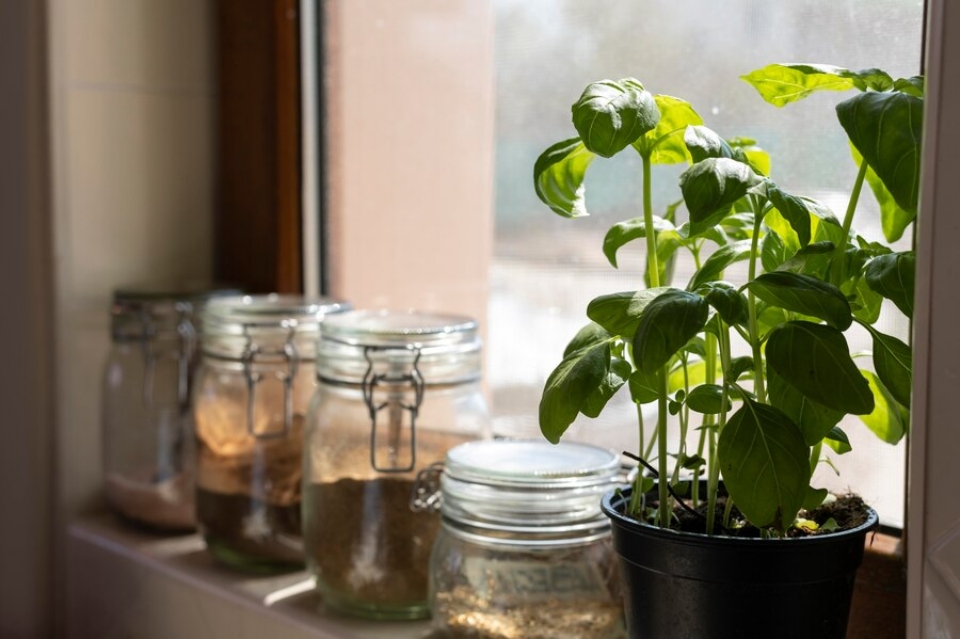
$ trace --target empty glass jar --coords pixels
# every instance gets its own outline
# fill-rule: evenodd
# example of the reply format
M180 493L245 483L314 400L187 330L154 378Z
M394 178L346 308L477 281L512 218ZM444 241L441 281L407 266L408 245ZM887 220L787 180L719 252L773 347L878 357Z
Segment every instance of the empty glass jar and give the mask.
M142 287L115 291L111 312L111 345L102 380L102 431L104 484L107 501L113 510L128 520L164 531L188 531L194 528L193 459L193 440L189 399L198 339L194 321L197 309L207 298L226 292L206 289L158 289Z
M318 366L319 385L310 409L304 487L304 543L308 566L316 576L317 587L326 606L350 614L374 618L410 619L428 616L428 557L440 522L436 512L413 512L409 502L417 473L442 459L450 448L466 441L488 436L489 416L480 387L480 346L476 323L468 318L412 312L369 311L348 313L329 318L321 329Z
M479 639L613 639L625 636L618 560L612 548L609 522L600 510L600 497L621 481L618 456L609 450L581 444L516 441L491 441L465 444L449 451L440 478L442 526L433 550L430 578L431 604L435 626L441 636L468 637ZM430 495L429 479L421 481L421 493Z
M208 304L202 316L204 342L193 402L197 447L197 520L210 552L221 562L247 571L270 572L295 568L303 564L300 520L304 417L315 386L318 331L321 321L330 314L345 310L345 304L326 299L309 300L298 297L274 295L218 299Z

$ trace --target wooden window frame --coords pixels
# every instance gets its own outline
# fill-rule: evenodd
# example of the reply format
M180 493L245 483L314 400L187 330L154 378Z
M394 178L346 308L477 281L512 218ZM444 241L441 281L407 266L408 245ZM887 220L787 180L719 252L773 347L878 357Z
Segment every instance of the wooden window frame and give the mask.
M214 267L215 278L251 293L300 293L303 289L302 249L300 32L299 0L216 0L218 95L217 152Z

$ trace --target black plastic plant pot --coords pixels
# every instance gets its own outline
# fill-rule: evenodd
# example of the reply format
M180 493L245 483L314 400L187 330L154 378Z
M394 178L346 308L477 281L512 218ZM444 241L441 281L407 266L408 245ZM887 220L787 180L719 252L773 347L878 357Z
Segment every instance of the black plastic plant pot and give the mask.
M818 536L784 539L734 538L664 530L623 515L624 506L630 490L605 495L601 509L611 519L614 545L621 558L627 626L631 639L739 639L767 637L782 639L841 639L845 638L856 570L861 564L866 534L878 526L878 515L871 508L868 521L855 529Z

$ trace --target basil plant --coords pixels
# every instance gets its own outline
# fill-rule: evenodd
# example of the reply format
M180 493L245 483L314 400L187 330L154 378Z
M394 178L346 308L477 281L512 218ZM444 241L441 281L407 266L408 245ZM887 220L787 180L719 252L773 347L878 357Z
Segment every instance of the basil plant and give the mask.
M577 135L549 147L534 164L534 183L539 198L561 217L586 217L585 176L594 159L636 152L642 161L642 216L612 225L603 242L603 253L614 268L620 250L642 240L647 256L643 284L638 290L604 294L590 301L585 313L590 322L573 337L545 385L539 409L540 426L547 440L557 442L579 414L595 418L624 386L638 408L638 458L651 472L638 474L628 512L669 527L675 498L670 489L684 478L706 478L706 495L693 480L688 500L706 505L708 533L733 524L714 515L721 478L728 496L726 520L734 503L748 522L770 536L786 534L802 508L815 508L828 494L810 483L825 445L840 454L851 450L847 436L838 425L846 414L856 415L885 442L897 443L907 430L911 385L911 349L906 343L875 328L884 298L910 318L913 312L914 254L861 238L852 227L863 184L867 183L880 205L883 232L888 244L900 238L917 213L923 97L923 78L895 79L877 68L857 72L826 65L774 64L742 77L770 104L781 107L819 91L857 91L835 107L859 170L842 220L817 201L786 190L772 177L770 156L748 138L725 139L707 127L688 101L665 95L653 95L635 78L591 83L571 109ZM651 192L654 165L688 163L679 180L679 199L658 216L653 210ZM859 363L850 351L845 333L857 325L872 336L872 363ZM680 252L689 253L697 269L688 283L671 283L672 265ZM652 432L645 433L640 405L656 402L658 419ZM723 279L728 267L746 261L746 279L737 283ZM679 449L668 450L667 427L672 415L679 423ZM652 475L658 478L658 508L645 509L641 497L653 487ZM685 208L687 221L678 224L679 209Z

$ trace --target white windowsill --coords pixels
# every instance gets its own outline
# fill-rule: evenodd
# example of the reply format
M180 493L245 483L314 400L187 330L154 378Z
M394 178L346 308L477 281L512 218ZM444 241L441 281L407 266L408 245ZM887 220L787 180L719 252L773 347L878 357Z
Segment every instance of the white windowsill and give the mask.
M73 639L110 639L115 638L162 639L283 637L287 639L420 639L428 633L429 622L375 622L335 617L321 611L319 598L307 573L298 572L280 576L262 577L236 573L216 564L205 551L202 539L197 535L163 537L130 529L108 514L77 520L68 529L67 636Z

